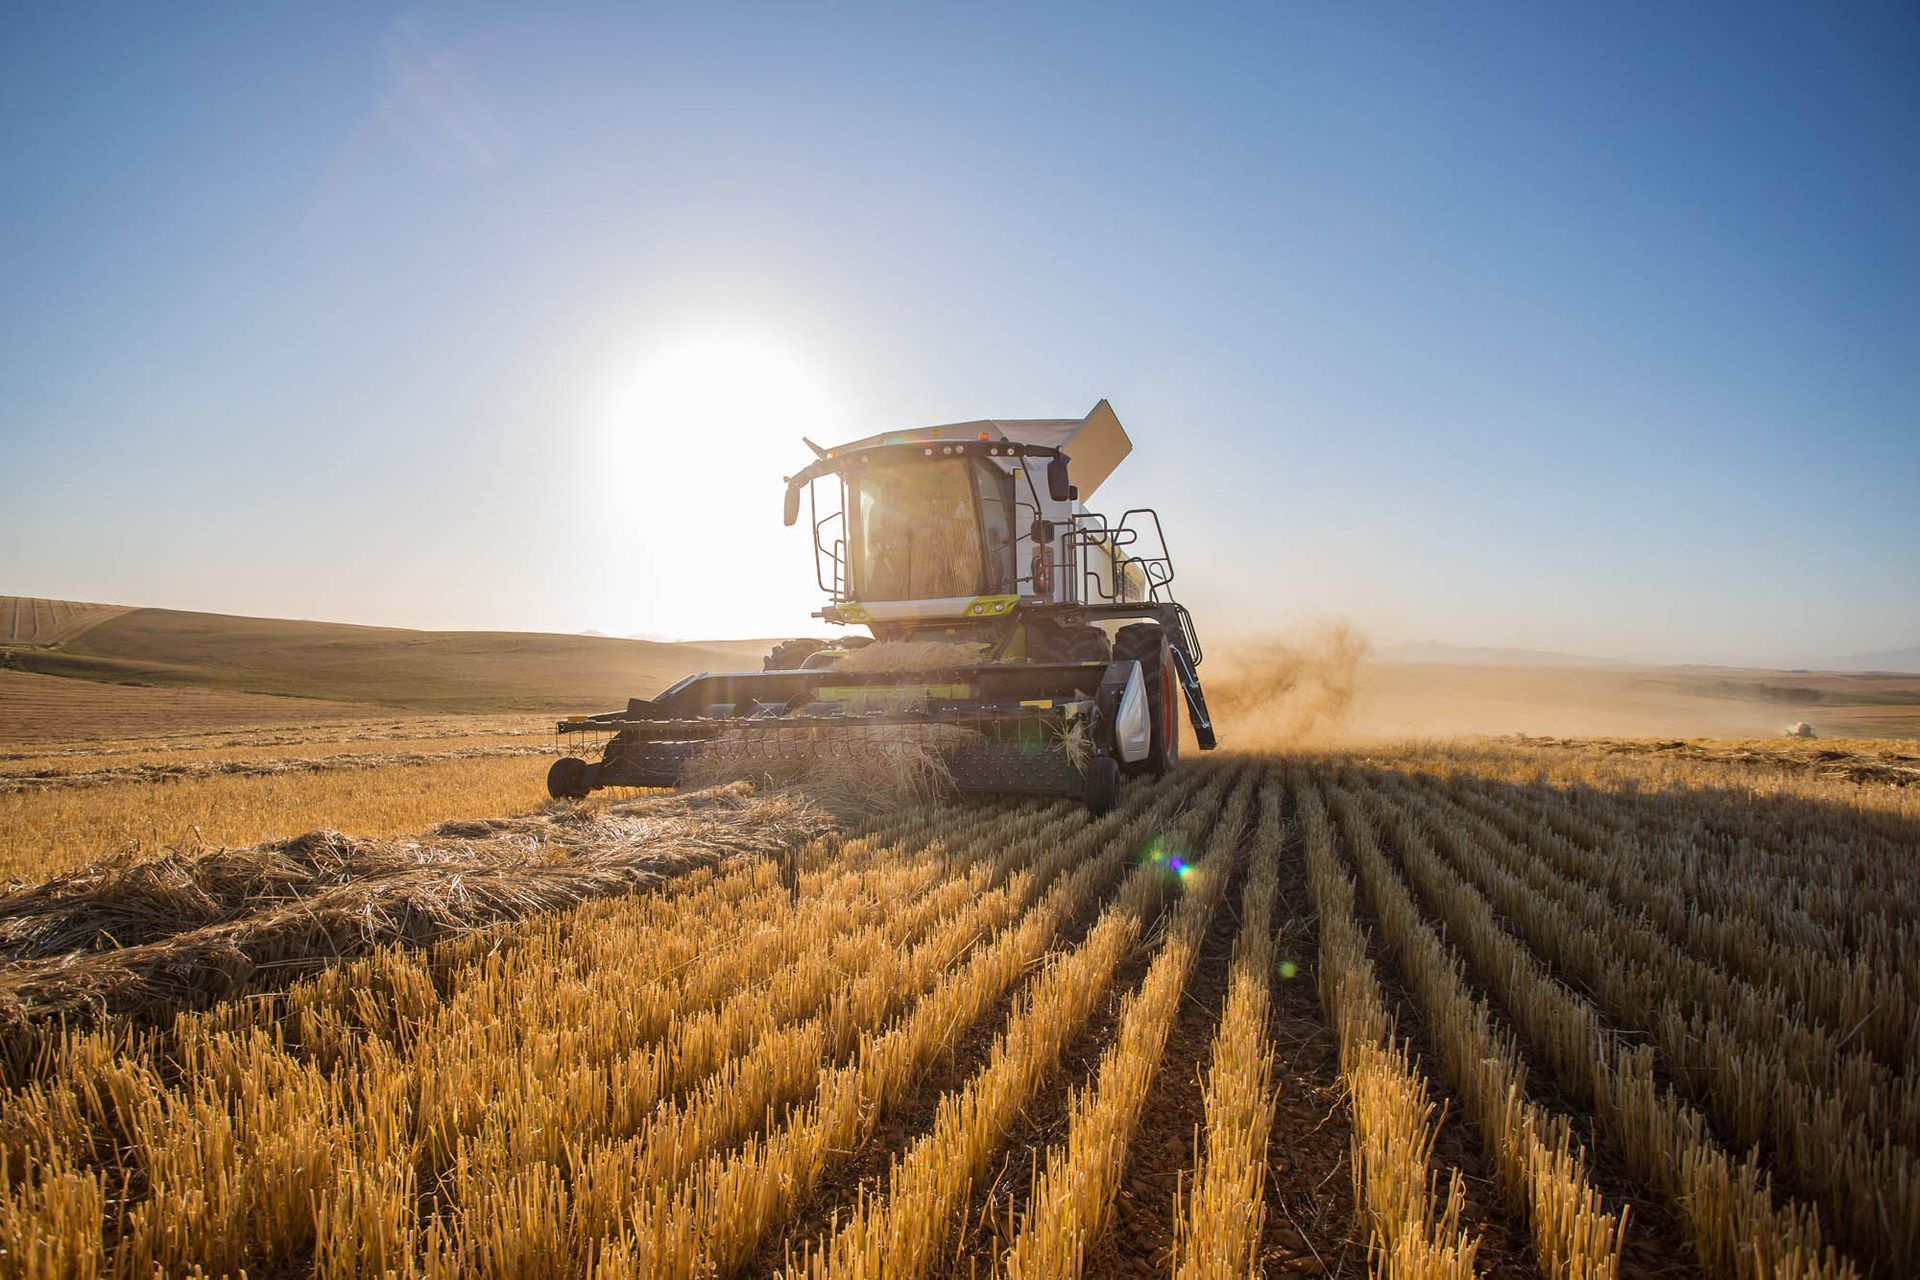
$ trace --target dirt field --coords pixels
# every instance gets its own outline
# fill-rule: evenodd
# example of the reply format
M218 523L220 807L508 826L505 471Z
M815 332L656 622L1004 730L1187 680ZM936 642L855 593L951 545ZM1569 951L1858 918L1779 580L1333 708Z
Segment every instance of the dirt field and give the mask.
M445 826L422 840L315 840L94 871L0 896L0 988L10 1081L0 1112L0 1247L18 1274L520 1275L1219 1275L1890 1276L1920 1269L1919 1042L1920 798L1905 749L1879 745L1505 740L1215 758L1129 788L1106 819L1065 803L1005 801L905 811L860 830L835 830L778 799L660 797ZM344 771L288 774L290 784L364 776ZM513 809L477 793L469 818ZM129 784L60 787L81 798Z

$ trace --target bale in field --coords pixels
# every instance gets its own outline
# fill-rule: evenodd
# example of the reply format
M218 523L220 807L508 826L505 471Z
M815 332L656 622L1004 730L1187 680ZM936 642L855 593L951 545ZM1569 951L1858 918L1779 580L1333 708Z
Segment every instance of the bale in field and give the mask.
M1804 739L1814 739L1817 735L1810 723L1802 721L1793 725L1787 732L1788 736Z

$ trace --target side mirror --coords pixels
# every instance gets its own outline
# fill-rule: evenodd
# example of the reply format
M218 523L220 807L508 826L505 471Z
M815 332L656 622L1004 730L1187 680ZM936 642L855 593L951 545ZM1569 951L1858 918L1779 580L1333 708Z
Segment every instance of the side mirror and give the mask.
M800 494L798 487L790 485L785 491L783 515L785 525L791 527L796 523L799 514Z
M1069 477L1069 457L1064 454L1056 454L1049 462L1047 472L1049 493L1052 500L1056 502L1070 502L1077 496Z

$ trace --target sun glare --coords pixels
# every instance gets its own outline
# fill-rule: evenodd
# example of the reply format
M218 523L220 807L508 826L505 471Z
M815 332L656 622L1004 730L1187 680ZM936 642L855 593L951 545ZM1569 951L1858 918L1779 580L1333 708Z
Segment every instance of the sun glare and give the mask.
M781 526L781 479L812 460L801 436L825 443L843 432L827 389L803 358L781 342L749 334L710 333L685 337L644 350L629 371L617 378L605 413L597 481L598 555L605 567L599 615L621 632L696 638L789 633L820 603L811 565L811 542L803 529Z

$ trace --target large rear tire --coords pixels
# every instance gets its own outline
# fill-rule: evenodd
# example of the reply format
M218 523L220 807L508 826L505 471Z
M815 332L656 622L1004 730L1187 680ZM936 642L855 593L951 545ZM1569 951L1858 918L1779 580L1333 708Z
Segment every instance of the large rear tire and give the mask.
M1154 622L1128 624L1119 629L1113 640L1113 661L1133 659L1139 662L1151 713L1152 740L1148 756L1128 766L1131 772L1162 776L1177 764L1179 747L1178 687L1167 652L1168 643L1162 627Z
M763 671L787 671L800 669L807 658L828 647L828 642L814 638L797 638L784 641L774 647L764 661Z

